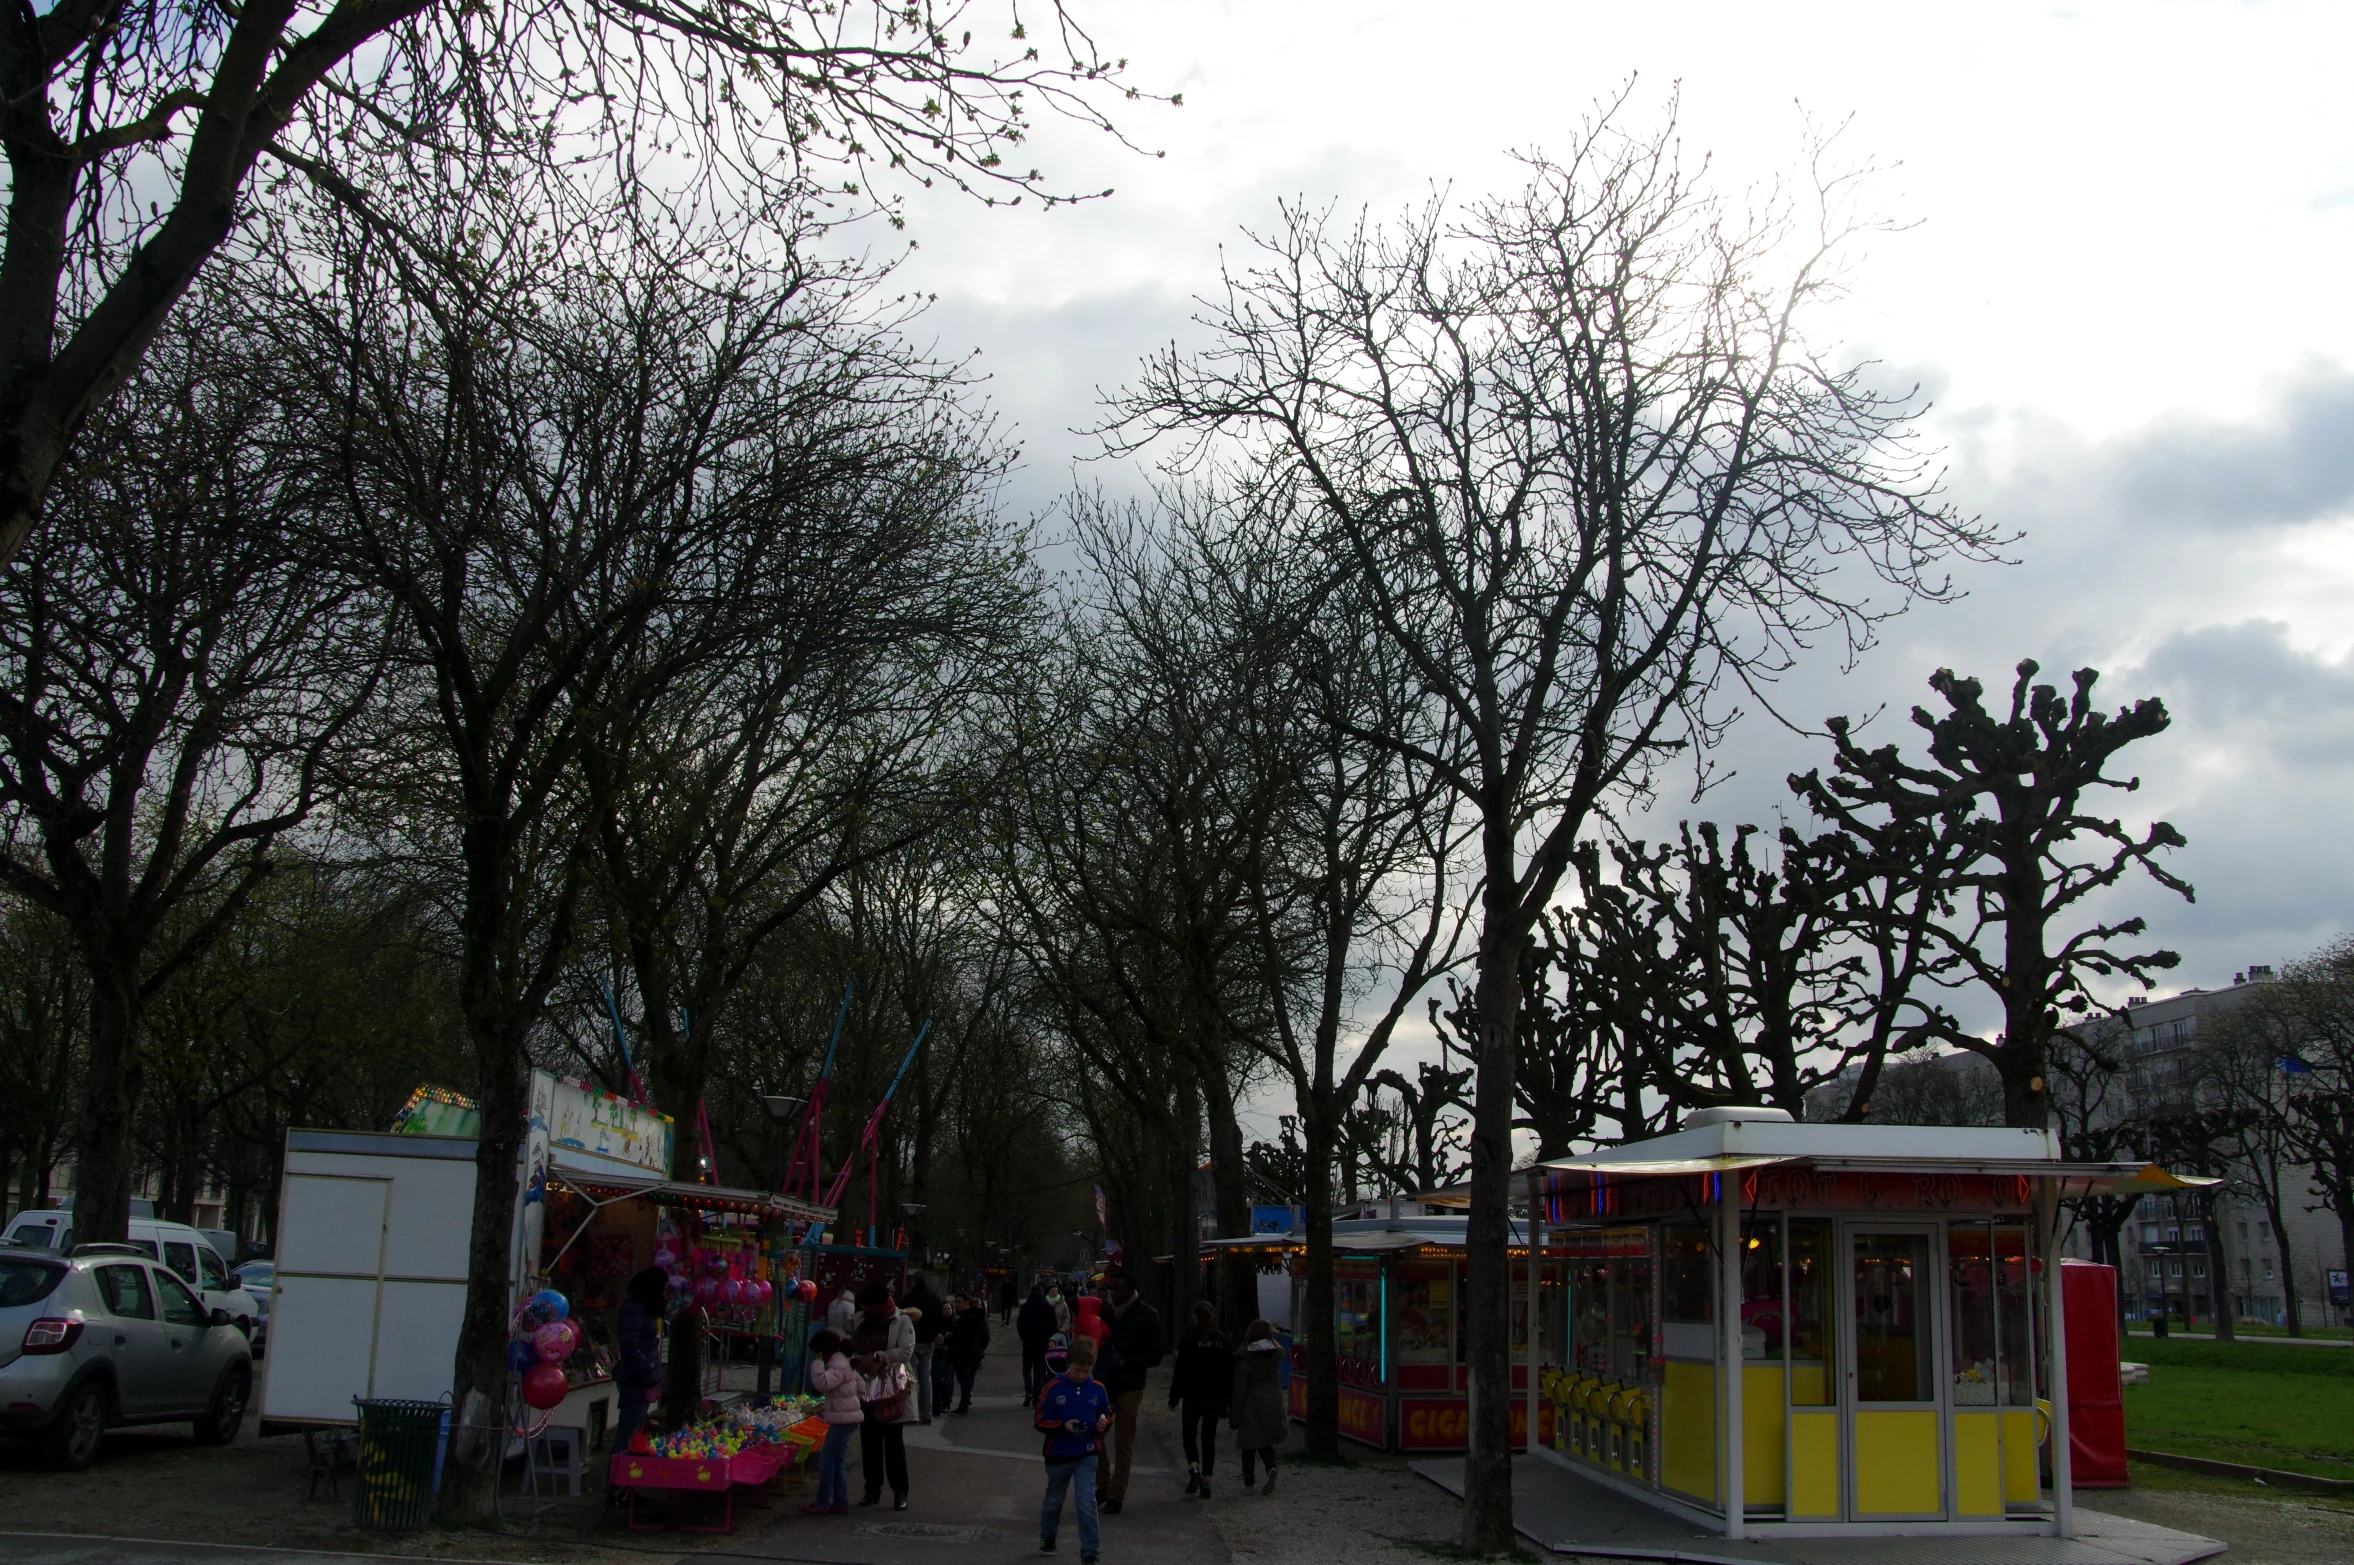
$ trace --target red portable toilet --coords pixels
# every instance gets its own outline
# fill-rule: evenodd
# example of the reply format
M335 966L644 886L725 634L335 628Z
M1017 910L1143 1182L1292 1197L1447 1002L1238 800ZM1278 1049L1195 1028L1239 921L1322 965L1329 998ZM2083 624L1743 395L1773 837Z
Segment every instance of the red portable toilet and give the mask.
M2116 1270L2106 1265L2064 1258L2061 1277L2067 1361L2067 1390L2073 1486L2123 1488L2129 1484L2121 1387Z

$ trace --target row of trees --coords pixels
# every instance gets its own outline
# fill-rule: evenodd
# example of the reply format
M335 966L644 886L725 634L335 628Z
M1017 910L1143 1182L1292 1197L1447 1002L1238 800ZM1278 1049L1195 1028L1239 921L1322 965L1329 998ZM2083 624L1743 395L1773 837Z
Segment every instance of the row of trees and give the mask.
M917 352L883 272L824 260L814 188L739 182L730 202L665 202L629 164L615 188L549 174L573 124L511 164L477 151L544 80L492 75L480 125L437 98L389 136L380 98L324 91L321 126L351 114L369 157L311 126L268 147L301 181L258 185L242 236L175 271L112 262L181 254L186 225L91 230L77 342L158 277L137 330L108 339L121 390L45 390L50 446L10 457L19 553L0 604L0 805L8 814L9 1070L42 1092L79 1091L76 1196L86 1236L119 1232L140 1173L182 1203L202 1176L257 1194L288 1122L377 1122L416 1079L456 1076L484 1107L458 1397L470 1409L502 1383L504 1251L529 1068L559 1062L625 1089L633 1071L716 1173L771 1182L783 1146L752 1100L806 1083L846 985L854 997L835 1103L859 1119L920 1024L934 1025L861 1206L921 1202L931 1237L1019 1248L1056 1237L1093 1181L1127 1244L1191 1279L1203 1152L1217 1228L1237 1234L1274 1176L1307 1204L1311 1448L1337 1438L1330 1223L1344 1172L1441 1173L1460 1102L1472 1193L1468 1329L1474 1411L1465 1543L1510 1548L1505 1220L1517 1128L1546 1150L1643 1133L1704 1102L1802 1103L1813 1085L1899 1050L1942 1039L1995 1060L2011 1123L2043 1123L2052 1039L2104 978L2140 978L2172 958L2131 949L2139 921L2085 925L2081 903L2158 864L2172 829L2131 830L2089 808L2118 749L2165 726L2153 701L2112 718L2020 670L2006 713L1946 673L1923 761L1834 732L1836 767L1792 781L1821 834L1699 828L1656 846L1614 832L1679 767L1700 779L1737 713L1820 642L1860 652L1885 616L1948 595L1950 562L1995 557L2004 537L1945 503L1912 433L1920 403L1809 341L1859 223L1847 178L1737 209L1677 165L1673 126L1633 133L1612 104L1511 194L1378 227L1293 208L1205 310L1206 349L1156 357L1107 410L1106 443L1162 464L1149 502L1072 501L1075 583L1053 591L997 492L1010 453L959 368ZM1027 63L959 78L952 39L924 29L885 67L835 37L794 78L855 119L925 72L999 106L924 153L946 168L1005 131ZM726 96L773 35L749 22L654 73ZM497 11L402 19L416 83ZM1428 1010L1461 1057L1404 1077L1388 1050ZM1294 1107L1296 1156L1248 1145L1245 1110L1272 1091ZM38 1183L58 1148L18 1114L0 1151ZM1959 1023L1964 984L2000 993L2006 1027L1990 1044ZM515 70L580 69L560 28ZM251 9L193 69L230 71ZM1227 1311L1256 1312L1252 1278L1220 1271ZM204 99L194 155L231 98Z

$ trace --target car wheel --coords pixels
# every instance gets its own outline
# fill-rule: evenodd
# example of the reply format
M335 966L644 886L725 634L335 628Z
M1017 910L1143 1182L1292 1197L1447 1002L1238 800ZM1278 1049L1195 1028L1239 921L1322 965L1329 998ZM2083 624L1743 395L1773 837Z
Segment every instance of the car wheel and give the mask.
M96 1457L106 1425L107 1399L103 1385L87 1380L72 1390L55 1419L42 1431L41 1442L45 1456L52 1466L72 1472L88 1468Z
M242 1424L250 1394L250 1372L244 1365L236 1365L223 1374L205 1414L195 1421L195 1432L198 1442L210 1445L227 1445L234 1441Z

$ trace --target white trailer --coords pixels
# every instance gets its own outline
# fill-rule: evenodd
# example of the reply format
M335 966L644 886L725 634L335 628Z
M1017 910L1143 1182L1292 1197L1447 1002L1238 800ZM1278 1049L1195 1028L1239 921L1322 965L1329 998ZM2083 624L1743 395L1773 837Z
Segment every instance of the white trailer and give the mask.
M355 1422L354 1397L440 1401L451 1393L455 1347L465 1303L477 1143L471 1138L295 1129L288 1134L282 1184L270 1343L260 1411L262 1433Z

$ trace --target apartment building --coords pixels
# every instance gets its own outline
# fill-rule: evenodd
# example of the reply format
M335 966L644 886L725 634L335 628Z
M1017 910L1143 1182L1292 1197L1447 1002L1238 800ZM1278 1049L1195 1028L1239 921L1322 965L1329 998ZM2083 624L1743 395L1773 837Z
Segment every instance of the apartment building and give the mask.
M2180 1196L2142 1198L2120 1236L2122 1303L2132 1318L2209 1322L2225 1300L2238 1318L2286 1324L2292 1269L2299 1317L2305 1326L2354 1324L2348 1296L2348 1263L2336 1214L2321 1208L2321 1194L2293 1168L2283 1173L2285 1253L2258 1198L2245 1189L2228 1189L2213 1202L2225 1276L2217 1277L2202 1199ZM2189 989L2168 998L2127 1003L2122 1071L2102 1082L2094 1118L2105 1122L2156 1115L2188 1105L2203 1081L2201 1050L2212 1038L2214 1020L2238 1006L2272 977L2268 967L2255 967L2217 990ZM1980 1055L1961 1052L1888 1068L1868 1118L1893 1122L1992 1123L2000 1114L2000 1093L1993 1066ZM1845 1105L1852 1074L1818 1091L1809 1112L1829 1117ZM2079 1258L2093 1258L2090 1236L2079 1227L2069 1234L2066 1250Z

